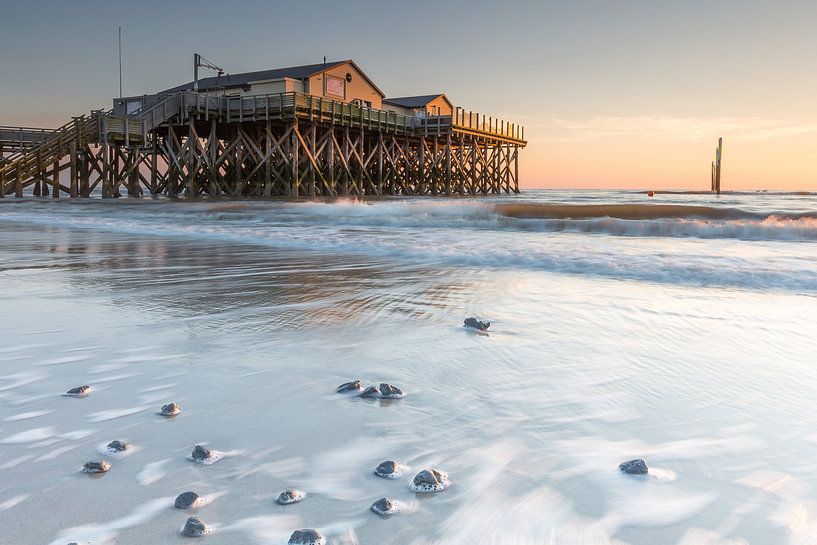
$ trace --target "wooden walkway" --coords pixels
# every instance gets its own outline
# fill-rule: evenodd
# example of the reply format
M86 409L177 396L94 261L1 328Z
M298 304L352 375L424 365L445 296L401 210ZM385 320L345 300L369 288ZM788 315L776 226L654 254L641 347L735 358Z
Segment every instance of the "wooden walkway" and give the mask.
M523 128L507 122L458 110L455 115L421 119L298 93L235 97L227 97L184 91L171 94L128 98L109 111L96 111L76 118L42 138L41 142L0 163L0 195L89 197L99 186L103 197L155 195L183 196L253 196L328 197L348 195L474 195L518 191L518 153L526 145Z

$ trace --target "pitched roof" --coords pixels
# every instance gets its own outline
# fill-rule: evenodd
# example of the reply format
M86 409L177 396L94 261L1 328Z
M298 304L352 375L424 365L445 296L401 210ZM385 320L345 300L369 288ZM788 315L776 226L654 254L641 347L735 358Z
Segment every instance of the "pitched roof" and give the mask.
M289 67L267 70L217 76L199 79L199 89L218 88L229 88L242 87L251 82L272 80L284 78L301 79L306 78L325 69L334 67L347 61L337 61L325 63ZM193 81L167 90L164 92L173 92L193 89Z
M252 82L266 81L284 78L299 79L305 79L337 66L349 63L353 65L363 76L381 95L385 96L379 89L352 60L343 60L330 62L258 71L210 77L199 79L199 89L226 88L242 87ZM165 90L161 93L171 93L186 90L190 90L194 87L192 82Z
M451 104L445 95L441 93L436 94L406 97L384 98L383 102L388 103L407 108L418 108L423 107L438 97L443 96L448 103Z

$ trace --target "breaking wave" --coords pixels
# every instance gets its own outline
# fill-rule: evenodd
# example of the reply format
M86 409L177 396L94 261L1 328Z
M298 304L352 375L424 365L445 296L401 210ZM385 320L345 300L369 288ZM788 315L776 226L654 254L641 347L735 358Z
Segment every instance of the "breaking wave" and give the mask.
M397 199L363 203L351 201L293 203L248 201L222 202L133 202L52 204L39 201L0 206L0 220L72 230L96 230L151 237L169 237L248 244L280 249L362 255L404 263L476 268L524 269L665 283L817 291L817 266L812 245L817 239L817 213L801 211L761 212L734 207L632 204L590 205L509 202L498 200L450 200Z

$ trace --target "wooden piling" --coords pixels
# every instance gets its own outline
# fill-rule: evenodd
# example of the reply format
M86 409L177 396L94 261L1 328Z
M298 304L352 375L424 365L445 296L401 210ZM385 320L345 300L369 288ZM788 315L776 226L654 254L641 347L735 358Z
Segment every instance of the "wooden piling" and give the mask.
M77 143L73 140L69 145L69 194L70 198L77 198L78 194L78 182L79 176L77 158Z

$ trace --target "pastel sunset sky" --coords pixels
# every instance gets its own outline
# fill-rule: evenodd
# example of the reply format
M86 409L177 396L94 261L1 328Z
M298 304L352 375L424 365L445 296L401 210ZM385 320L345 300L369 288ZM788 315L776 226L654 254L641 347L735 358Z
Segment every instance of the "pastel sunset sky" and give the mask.
M724 137L724 189L817 189L817 0L633 0L405 2L245 1L48 1L27 3L0 0L0 125L57 126L90 109L107 108L118 93L117 25L124 28L124 91L126 96L154 92L192 79L192 53L199 52L231 73L351 58L390 96L445 92L456 105L524 124L529 145L521 157L522 187L708 189L710 164L718 136Z

